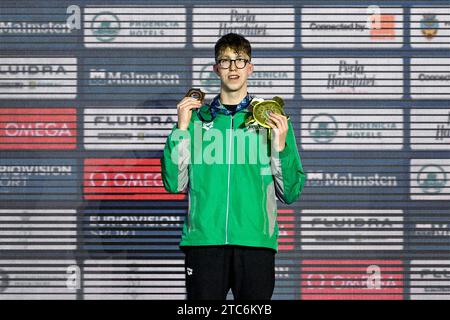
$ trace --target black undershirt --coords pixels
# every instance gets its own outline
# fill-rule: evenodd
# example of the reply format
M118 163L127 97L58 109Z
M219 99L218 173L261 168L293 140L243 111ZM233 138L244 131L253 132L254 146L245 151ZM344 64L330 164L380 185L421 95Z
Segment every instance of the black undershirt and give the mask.
M229 105L223 104L224 107L228 110L232 112L232 115L234 115L236 111L237 106L238 106L237 104L233 105Z

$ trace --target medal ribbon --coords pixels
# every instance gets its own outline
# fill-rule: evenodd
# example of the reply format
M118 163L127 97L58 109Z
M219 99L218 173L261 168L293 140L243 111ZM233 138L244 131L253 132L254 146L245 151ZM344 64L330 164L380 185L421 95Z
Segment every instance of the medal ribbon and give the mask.
M218 95L213 99L211 103L210 108L212 119L214 119L217 115L217 113L221 113L226 115L230 115L234 113L236 113L243 109L247 108L253 98L253 97L248 94L247 95L237 106L235 111L233 112L225 108L220 101L220 95Z

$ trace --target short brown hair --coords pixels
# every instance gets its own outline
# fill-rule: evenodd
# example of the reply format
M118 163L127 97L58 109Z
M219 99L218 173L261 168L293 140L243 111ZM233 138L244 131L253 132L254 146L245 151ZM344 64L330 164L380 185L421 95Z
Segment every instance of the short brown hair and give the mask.
M216 62L220 54L228 48L235 50L236 53L244 52L248 55L251 60L251 47L250 42L241 35L234 33L228 33L220 38L215 45L215 57Z

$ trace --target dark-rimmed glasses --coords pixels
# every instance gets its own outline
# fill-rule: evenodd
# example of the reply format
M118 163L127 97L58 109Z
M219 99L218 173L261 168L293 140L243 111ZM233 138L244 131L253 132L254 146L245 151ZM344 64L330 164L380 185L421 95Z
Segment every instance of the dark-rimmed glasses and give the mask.
M232 62L234 61L236 68L241 69L245 68L245 67L249 61L248 59L240 58L238 59L221 59L217 60L217 64L223 69L227 69L230 68Z

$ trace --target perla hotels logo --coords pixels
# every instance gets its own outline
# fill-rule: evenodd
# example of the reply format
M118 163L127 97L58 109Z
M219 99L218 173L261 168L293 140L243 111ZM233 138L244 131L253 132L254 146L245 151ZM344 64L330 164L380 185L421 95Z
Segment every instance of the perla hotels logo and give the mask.
M312 139L318 143L328 143L332 141L337 135L338 129L338 125L336 119L332 115L325 113L319 113L310 120L308 130L309 130L309 134Z
M421 189L424 193L431 194L435 194L440 193L447 183L447 175L445 171L441 166L437 165L425 165L418 171L417 180L417 184Z
M208 93L213 93L217 92L218 88L220 88L220 80L218 76L214 73L212 66L215 63L209 63L202 67L202 68L200 72L200 83L202 88Z
M114 40L120 31L120 21L117 16L110 12L101 12L94 17L92 21L91 26L92 32L98 41L105 42L110 42Z
M439 22L435 15L431 14L425 14L421 20L420 23L420 27L423 35L429 40L436 36L439 26Z

